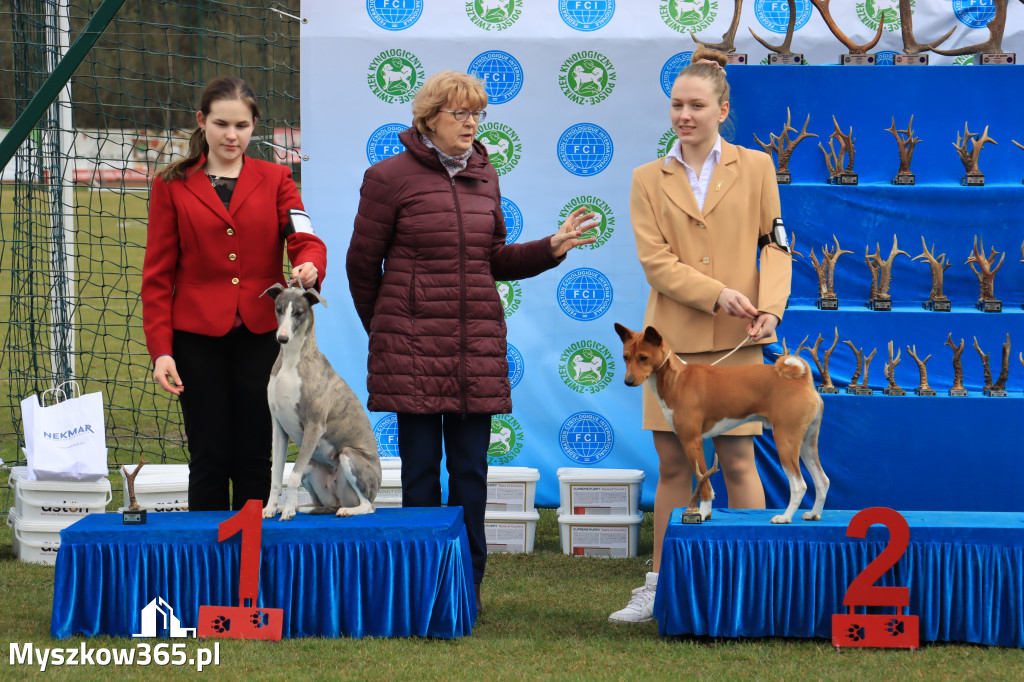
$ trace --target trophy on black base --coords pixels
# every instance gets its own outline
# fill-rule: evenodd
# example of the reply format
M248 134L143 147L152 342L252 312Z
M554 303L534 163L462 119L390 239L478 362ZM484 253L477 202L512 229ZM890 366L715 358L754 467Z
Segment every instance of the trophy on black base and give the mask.
M885 22L885 13L881 14L875 37L866 44L862 45L857 44L839 29L838 25L832 17L829 8L830 0L809 0L818 10L829 29L838 40L849 49L849 53L839 55L839 63L843 65L874 65L876 61L875 55L865 53L877 44L881 36Z
M954 373L954 379L953 386L948 390L948 395L952 397L964 397L968 396L968 392L964 387L963 383L962 354L964 347L964 341L962 338L958 345L953 343L951 334L950 332L947 341L943 344L949 346L953 351L954 355L952 361Z
M1020 148L1020 149L1024 150L1024 145L1023 145L1015 140L1012 140L1013 144ZM1022 179L1022 184L1024 184L1024 179ZM1024 248L1022 248L1022 252L1024 252Z
M915 175L909 170L914 148L921 139L914 137L912 128L913 116L911 116L906 130L896 130L894 116L890 128L886 130L894 135L898 144L900 164L898 172L890 183L896 185L915 185Z
M978 163L981 150L986 142L998 143L988 136L988 125L979 139L976 133L970 133L966 121L963 138L957 132L957 141L954 145L965 168L965 174L961 179L961 186L985 186L985 175L979 171ZM967 150L968 142L971 142L971 150Z
M992 20L988 22L989 39L982 43L949 50L944 50L932 48L932 51L945 56L958 56L970 54L974 56L974 65L1011 65L1015 63L1015 53L1003 53L1001 45L1007 17L1007 8L1008 0L994 0L995 8L995 14Z
M835 131L829 137L829 148L827 152L824 147L819 141L819 147L823 152L829 172L829 184L844 185L858 185L858 175L853 171L855 150L854 145L855 139L852 134L852 126L848 134L843 134L834 116ZM833 139L838 140L839 151L833 149Z
M926 364L932 355L930 354L922 360L919 357L916 352L916 345L912 346L907 346L908 354L916 361L919 371L919 384L914 390L915 394L919 396L937 396L936 391L929 386L927 376Z
M893 340L888 341L888 360L885 366L885 374L888 381L888 386L883 389L883 394L891 396L906 396L906 391L896 383L894 375L895 369L901 361L901 350L897 349L895 359L893 355Z
M992 382L992 377L989 362L989 355L983 352L979 346L975 336L973 345L981 358L983 366L985 383L983 390L984 395L991 397L1007 397L1007 392L1005 387L1008 376L1010 353L1010 337L1008 332L1003 347L1001 373L995 383Z
M125 478L127 491L129 495L129 504L128 508L122 511L122 521L124 525L141 525L147 523L147 510L140 508L137 502L134 486L135 480L141 469L146 463L143 455L139 462L130 475L123 464L121 468Z
M891 296L889 292L892 266L895 256L901 254L909 256L909 254L899 249L897 245L897 238L894 234L894 242L888 258L883 261L880 255L880 246L876 241L876 252L869 255L865 246L865 260L872 272L872 281L869 302L869 308L878 311L891 311Z
M903 54L894 55L894 65L929 65L928 55L923 53L934 48L942 43L952 35L956 27L950 29L945 36L931 43L925 44L918 43L915 38L912 20L912 13L911 0L899 0L899 9L901 30L904 48Z
M926 310L951 312L951 301L943 294L943 283L944 273L951 265L946 258L946 254L940 254L937 259L934 255L935 246L929 251L922 235L923 252L911 260L926 259L930 267L932 279L932 286L929 298L923 305Z
M752 36L762 45L772 53L768 55L768 65L800 65L804 63L803 55L791 52L791 46L796 20L796 0L788 0L788 20L785 38L782 44L778 46L773 45L767 42L754 33L752 28L747 27Z
M700 493L703 486L713 473L719 471L718 462L718 457L716 451L714 458L712 467L706 471L703 475L697 473L697 483L693 490L688 509L683 512L681 516L681 522L684 524L701 524L703 520L698 510L700 502Z
M837 238L833 235L836 246L834 250L830 250L825 246L821 247L823 258L819 264L813 249L811 249L810 258L817 274L819 286L819 296L816 306L822 310L837 310L839 306L837 297L834 291L834 276L836 261L844 253L850 254L854 252L841 249Z
M739 26L742 3L743 0L735 0L733 17L729 28L723 36L722 42L718 43L709 43L700 41L691 30L690 34L693 40L699 45L725 53L727 60L727 64L738 64L743 65L748 64L747 54L735 53L735 37Z
M818 137L818 135L806 132L810 116L808 115L802 130L794 140L789 140L789 132L796 132L795 128L791 127L791 112L787 106L787 120L781 134L777 136L773 133L769 133L770 144L765 144L754 134L755 140L770 157L774 151L777 161L776 179L778 184L791 184L791 174L788 168L788 164L792 154L799 142L808 137Z
M846 390L847 394L858 395L873 395L873 389L868 387L868 372L870 363L874 356L877 349L873 349L869 355L865 357L863 354L863 349L858 349L850 340L844 340L844 343L849 346L856 356L857 364L854 374L851 376L849 384ZM857 381L860 376L863 370L863 380L861 385L857 385Z
M818 350L823 338L820 332L814 345L809 349L812 357L822 379L822 383L817 388L818 392L822 394L838 394L839 390L834 385L830 376L829 369L829 365L830 357L837 345L839 340L838 328L835 326L835 337L832 345L823 354L823 360L819 364L818 355Z
M969 265L979 280L980 288L980 295L975 307L984 312L1002 312L1001 301L994 297L994 278L1003 263L1005 256L1005 251L1001 255L998 264L995 264L995 257L1000 254L992 247L990 254L986 257L982 239L980 252L978 236L975 236L972 255L964 262ZM976 262L980 268L980 271L974 267Z

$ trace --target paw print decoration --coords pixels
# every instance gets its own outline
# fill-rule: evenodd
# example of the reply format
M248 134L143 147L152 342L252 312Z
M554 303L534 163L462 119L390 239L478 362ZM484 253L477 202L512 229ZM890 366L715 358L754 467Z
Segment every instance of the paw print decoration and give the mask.
M261 610L257 610L251 613L250 620L251 624L257 629L265 627L269 624L269 614L266 612Z
M858 642L864 639L866 633L864 627L855 623L849 626L847 630L847 637L854 642Z
M231 625L230 619L224 616L218 616L211 621L211 626L217 633L225 633L230 631Z

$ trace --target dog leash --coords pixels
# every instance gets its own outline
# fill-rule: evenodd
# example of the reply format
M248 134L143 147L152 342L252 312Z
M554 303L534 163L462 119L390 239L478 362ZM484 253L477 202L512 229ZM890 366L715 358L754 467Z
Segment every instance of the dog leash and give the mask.
M731 351L714 362L708 364L712 365L716 365L731 355L736 352L743 346L751 341L751 337L748 335Z

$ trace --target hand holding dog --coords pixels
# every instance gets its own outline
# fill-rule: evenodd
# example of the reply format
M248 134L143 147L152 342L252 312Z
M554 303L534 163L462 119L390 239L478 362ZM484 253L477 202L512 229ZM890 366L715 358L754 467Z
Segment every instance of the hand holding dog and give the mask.
M318 280L318 271L314 264L310 262L304 262L292 268L291 279L298 279L304 289L308 289L314 287Z
M572 212L562 224L559 231L551 237L551 245L552 255L559 259L574 247L594 243L598 237L580 238L583 233L597 226L597 223L586 224L597 215L585 206L581 206Z
M764 312L758 314L757 318L753 320L749 320L747 324L747 332L750 336L752 341L759 341L770 336L780 321L774 314Z
M166 391L174 395L180 395L184 389L183 385L177 372L176 364L172 356L168 355L164 355L157 358L154 364L154 380Z

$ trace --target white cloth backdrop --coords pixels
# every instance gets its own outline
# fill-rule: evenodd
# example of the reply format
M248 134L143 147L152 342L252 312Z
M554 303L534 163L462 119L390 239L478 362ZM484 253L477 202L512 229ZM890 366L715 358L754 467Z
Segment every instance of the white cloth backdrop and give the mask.
M666 90L695 47L689 29L708 42L721 42L733 18L734 2L714 0L305 0L301 5L302 189L304 202L329 250L329 273L323 292L331 307L318 311L319 344L339 372L365 401L366 339L349 297L344 265L363 172L372 163L400 150L395 135L411 123L411 98L425 77L444 69L474 71L485 78L492 101L480 133L499 169L511 239L530 240L552 233L567 212L584 203L604 216L597 246L572 251L563 266L530 280L498 284L506 302L514 412L494 417L489 463L539 468L537 505L558 506L557 467L637 468L646 472L641 505L651 508L659 468L649 435L640 429L640 390L622 384L621 346L612 322L640 328L648 289L637 259L628 217L631 169L663 154L672 139ZM942 48L951 49L987 41L985 23L995 14L994 0L915 0L914 28L918 42L930 42L956 27ZM750 29L772 44L782 43L788 9L786 0L747 0L743 5L735 46L752 64L767 63L768 51L752 39ZM834 64L845 50L807 0L797 0L798 23L792 47L812 64ZM858 44L871 40L879 13L896 0L846 0L832 3L838 26ZM1024 6L1011 2L1002 50L1024 56ZM393 414L371 414L383 456L397 456ZM874 50L882 64L903 48L897 13ZM850 67L846 68L938 68L967 60L931 54L929 67Z

